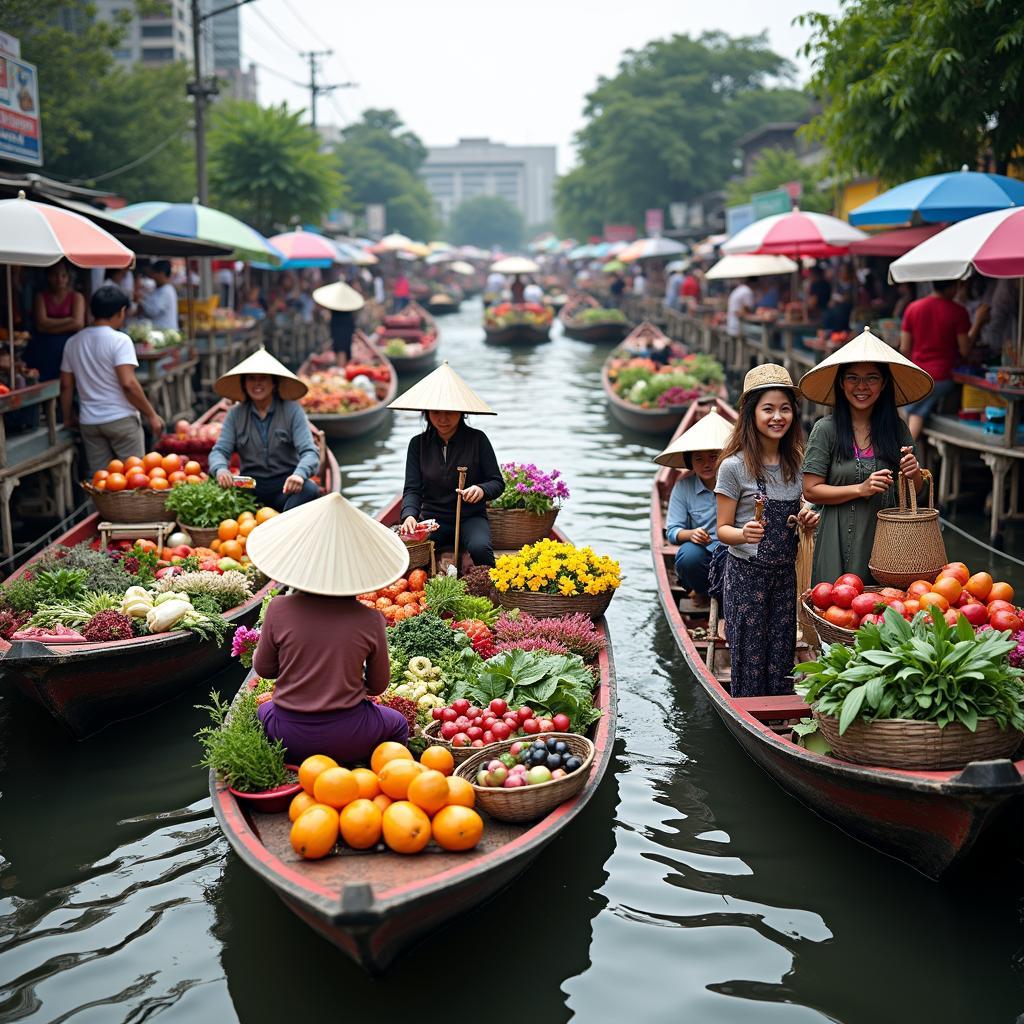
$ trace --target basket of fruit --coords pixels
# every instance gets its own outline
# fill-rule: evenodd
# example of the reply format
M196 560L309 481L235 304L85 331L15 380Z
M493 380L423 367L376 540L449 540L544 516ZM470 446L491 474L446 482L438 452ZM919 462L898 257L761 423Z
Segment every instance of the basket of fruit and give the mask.
M856 630L866 617L880 615L892 601L902 602L906 597L905 592L894 588L866 587L857 575L849 573L841 576L833 583L824 582L805 592L801 598L802 608L809 617L820 640L829 643L850 643ZM903 605L896 608L903 614Z
M178 483L199 483L207 478L197 463L188 461L175 454L162 455L157 452L151 452L142 457L132 456L124 460L112 460L105 469L96 471L90 481L82 483L83 489L88 493L101 517L114 523L137 523L161 521L167 518L165 507L170 490Z
M581 791L586 783L595 754L594 744L585 737L570 733L549 733L542 738L504 741L487 750L478 750L455 769L455 775L466 779L472 784L477 804L497 821L526 822L537 820Z

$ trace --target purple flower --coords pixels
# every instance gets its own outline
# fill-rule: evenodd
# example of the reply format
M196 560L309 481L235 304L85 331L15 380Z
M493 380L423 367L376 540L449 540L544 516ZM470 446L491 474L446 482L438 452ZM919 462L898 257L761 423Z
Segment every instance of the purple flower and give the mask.
M252 658L260 637L260 628L251 628L244 626L238 626L233 637L231 653L233 657L238 657L245 668L252 668Z

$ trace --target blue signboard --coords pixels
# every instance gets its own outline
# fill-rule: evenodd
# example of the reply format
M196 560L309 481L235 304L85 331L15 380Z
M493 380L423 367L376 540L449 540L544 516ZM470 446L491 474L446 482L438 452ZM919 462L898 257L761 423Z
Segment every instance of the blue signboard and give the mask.
M0 51L0 158L41 166L42 162L42 151L38 83L36 67L8 53Z

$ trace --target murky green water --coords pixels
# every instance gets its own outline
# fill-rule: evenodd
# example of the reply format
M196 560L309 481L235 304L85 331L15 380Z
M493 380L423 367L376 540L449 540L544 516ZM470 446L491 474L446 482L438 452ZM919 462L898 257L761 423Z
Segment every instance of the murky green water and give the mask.
M785 796L730 740L680 659L657 605L648 546L647 504L657 442L625 433L606 415L599 374L605 351L559 337L550 345L522 353L485 347L478 305L442 322L444 355L501 414L484 423L501 459L524 459L563 469L574 495L559 520L572 538L614 552L628 577L609 614L619 676L620 722L614 766L589 808L510 889L409 952L383 981L370 979L299 921L232 856L214 821L192 734L201 723L206 684L152 714L74 745L41 713L0 687L0 1019L56 1022L216 1021L482 1019L494 1024L516 1021L757 1022L1013 1022L1024 1009L1024 878L1016 860L988 861L941 887L854 842ZM373 437L337 448L347 495L372 512L398 491L414 415L398 414ZM968 542L949 538L949 551L982 568L984 556ZM228 694L240 677L230 671L214 682Z

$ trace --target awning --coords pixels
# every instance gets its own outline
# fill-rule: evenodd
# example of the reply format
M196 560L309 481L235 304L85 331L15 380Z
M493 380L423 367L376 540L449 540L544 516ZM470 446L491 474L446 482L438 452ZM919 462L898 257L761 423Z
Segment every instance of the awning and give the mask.
M878 233L868 238L851 243L849 248L850 254L895 258L903 255L927 239L941 231L947 225L941 224L927 224Z

